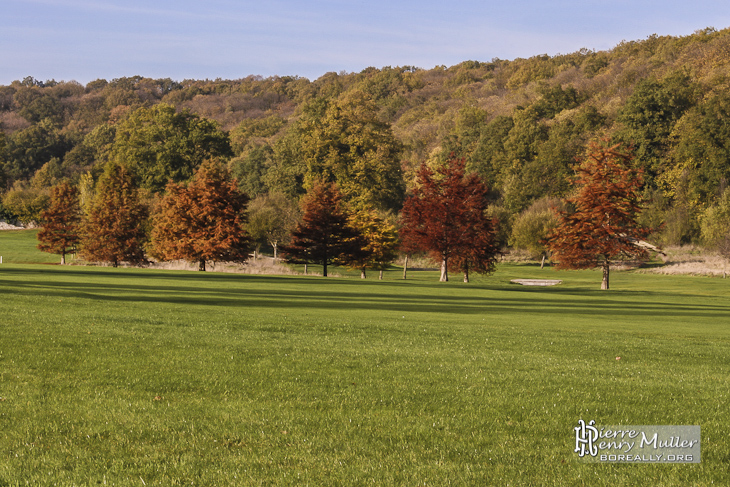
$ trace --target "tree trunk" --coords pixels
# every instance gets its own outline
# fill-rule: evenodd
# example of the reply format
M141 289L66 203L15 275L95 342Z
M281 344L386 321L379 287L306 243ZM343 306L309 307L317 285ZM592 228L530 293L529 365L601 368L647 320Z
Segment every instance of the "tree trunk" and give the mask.
M406 253L405 260L403 270L403 278L404 280L407 279L407 269L409 256Z
M448 266L447 257L442 258L441 267L441 271L440 282L447 282L448 280Z
M118 260L115 258L113 261L113 268L117 268L118 266Z
M206 263L205 259L200 259L199 264L199 271L206 271Z
M361 279L366 279L366 270L367 269L363 268L361 270Z
M601 287L602 290L609 290L609 265L610 265L608 260L605 260L602 266L603 276Z
M468 264L466 264L464 268L464 283L469 283L469 275Z
M274 260L276 260L278 255L277 250L278 250L278 246L277 243L279 242L273 242L272 245L274 253Z
M308 264L306 262L304 265L304 275L307 275L308 268Z
M327 265L328 267L326 260L323 264L323 277L327 277Z
M544 267L545 259L545 255L543 255L542 258L541 263L541 267L539 268L543 269Z
M379 272L379 280L383 280L383 271L382 268Z
M65 265L66 264L65 255L66 255L65 252L62 252L61 255L61 265Z

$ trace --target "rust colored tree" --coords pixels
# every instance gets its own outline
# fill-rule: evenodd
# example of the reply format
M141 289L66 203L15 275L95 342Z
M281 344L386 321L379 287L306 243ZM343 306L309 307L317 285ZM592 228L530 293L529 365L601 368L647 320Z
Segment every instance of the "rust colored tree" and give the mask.
M206 271L206 261L245 262L249 256L250 240L245 232L247 196L239 191L236 182L231 180L227 170L222 164L209 159L197 170L193 179L187 186L171 182L155 213L151 239L153 256L161 260L185 260L199 263L199 271Z
M467 243L453 255L452 260L454 267L462 271L465 283L469 283L469 278L470 272L475 272L479 274L490 274L495 270L496 260L501 253L496 242L496 221L485 217L483 218L475 218L470 227L466 229L465 242Z
M608 146L604 144L592 143L589 147L587 156L577 168L577 176L574 183L577 188L575 196L567 199L569 210L559 212L559 225L547 236L547 245L558 268L573 269L602 268L603 274L601 289L609 290L609 276L611 261L620 257L642 259L647 257L647 249L638 244L651 233L650 229L642 227L637 221L640 212L642 173L631 167L631 155L620 151L620 145Z
M115 268L122 261L136 264L146 262L143 246L146 239L145 224L148 216L146 207L140 202L138 190L132 173L123 166L111 164L99 180L96 194L83 224L81 248L83 256L87 259L94 261L111 262Z
M292 240L289 245L282 247L282 252L286 255L289 262L322 265L323 271L323 276L327 276L328 266L334 264L343 264L359 260L364 244L362 237L357 230L350 225L348 213L343 204L341 194L334 183L329 184L317 183L305 197L302 206L303 212L302 221L292 233Z
M402 212L401 238L403 242L402 248L412 251L416 249L426 251L441 262L441 281L448 281L449 264L452 258L460 269L465 271L465 279L468 283L468 271L487 273L493 270L499 252L494 242L495 222L486 216L487 202L487 188L476 174L465 174L464 160L452 157L446 164L434 170L423 164L417 172L417 184L413 194L406 199Z
M78 189L67 182L62 182L51 189L50 207L41 213L41 219L44 227L38 232L37 238L39 242L38 249L49 253L61 255L61 265L66 264L66 255L75 253L80 240L80 234L81 212L79 202Z

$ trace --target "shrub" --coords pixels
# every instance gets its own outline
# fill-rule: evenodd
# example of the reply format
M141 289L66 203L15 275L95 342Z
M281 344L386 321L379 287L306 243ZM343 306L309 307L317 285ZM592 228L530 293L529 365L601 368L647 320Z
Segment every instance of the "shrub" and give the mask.
M517 216L512 226L512 230L509 242L512 247L528 251L533 259L546 255L546 250L543 241L551 230L557 226L558 219L554 209L561 209L563 205L561 199L550 197L544 197L535 201L532 205Z

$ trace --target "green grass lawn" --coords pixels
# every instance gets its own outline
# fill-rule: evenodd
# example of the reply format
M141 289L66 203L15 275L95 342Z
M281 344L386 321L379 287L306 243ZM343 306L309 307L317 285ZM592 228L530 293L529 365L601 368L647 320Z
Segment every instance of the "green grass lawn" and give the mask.
M437 272L411 272L404 282L398 270L386 274L386 280L295 276L284 277L83 267L2 264L0 272L0 485L333 485L543 485L547 486L730 485L730 282L722 279L613 273L610 292L600 291L600 272L560 272L529 265L501 265L494 276L439 284ZM578 462L573 429L580 418L601 424L694 425L702 426L702 464L595 464ZM509 285L509 278L563 278L564 284L547 289Z
M0 254L3 258L3 263L30 263L59 264L61 256L42 252L36 248L38 243L36 236L39 230L37 229L29 230L4 230L0 231ZM73 262L73 256L67 256L67 262Z

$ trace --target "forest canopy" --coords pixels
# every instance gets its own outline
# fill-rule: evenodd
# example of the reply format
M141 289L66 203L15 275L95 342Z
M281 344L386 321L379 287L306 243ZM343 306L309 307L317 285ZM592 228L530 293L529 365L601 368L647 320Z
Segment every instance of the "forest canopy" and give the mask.
M38 80L30 76L0 87L0 162L1 218L32 222L49 204L50 187L65 181L91 190L109 164L123 164L134 172L147 192L160 192L170 180L185 184L205 159L214 157L227 163L241 190L251 198L275 192L297 200L317 181L336 182L351 205L369 205L385 211L398 212L422 162L437 168L453 157L464 158L467 171L478 174L489 188L490 207L505 229L540 198L566 198L571 192L570 178L591 140L609 138L633 147L633 163L644 172L645 224L664 225L659 237L665 245L702 241L702 219L715 213L730 177L730 134L726 122L730 113L730 29L705 28L685 37L652 36L640 41L625 41L608 51L581 50L574 53L509 60L467 61L451 67L370 67L358 73L329 73L313 81L299 77L248 77L236 80L170 80L136 76L88 82Z

